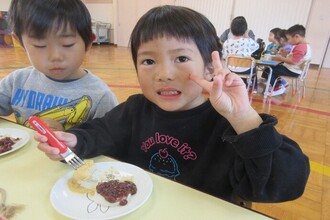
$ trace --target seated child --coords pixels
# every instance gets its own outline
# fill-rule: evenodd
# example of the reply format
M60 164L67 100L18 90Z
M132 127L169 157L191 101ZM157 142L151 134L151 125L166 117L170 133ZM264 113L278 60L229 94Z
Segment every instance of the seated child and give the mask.
M285 33L287 40L288 44L292 45L293 47L289 54L285 57L279 54L271 59L279 61L284 63L273 67L272 77L270 82L273 87L274 85L273 95L274 96L283 94L286 90L285 85L282 84L281 80L278 80L278 82L275 86L274 84L275 80L280 76L284 76L299 77L302 72L301 65L304 61L311 59L311 50L310 46L305 39L305 27L297 24L289 28ZM265 70L262 75L263 78L268 78L268 70Z
M267 54L274 55L278 52L279 48L280 48L279 43L276 39L275 37L277 34L281 29L279 28L274 28L272 29L271 29L269 33L268 40L271 43L269 44L268 44L265 51L264 50L264 54Z
M220 42L223 46L223 44L227 39L233 38L233 33L231 32L231 28L226 29L221 35L220 38ZM255 35L252 30L248 29L247 28L245 35L249 36L248 37L253 39L254 41L255 39ZM231 25L234 21L235 22L238 20L243 20L246 24L247 22L244 16L238 16L234 18L231 22Z
M130 46L133 60L143 94L135 94L109 112L104 117L88 121L65 132L58 131L54 134L82 158L88 158L104 155L132 164L164 177L231 202L239 202L245 200L259 202L281 202L295 199L302 195L309 175L309 161L296 142L278 132L275 127L277 120L272 115L258 114L250 104L245 85L239 76L222 67L219 53L221 48L215 28L205 16L189 8L165 5L151 9L139 19L132 32ZM40 142L38 148L53 160L62 160L58 149L48 146L46 137L36 133L35 139ZM214 76L213 81L204 80L209 73ZM202 91L208 91L208 99Z
M259 48L259 44L254 40L246 36L247 27L247 23L245 19L235 19L231 24L231 31L233 35L233 37L228 39L224 42L222 51L223 55L223 58L226 59L228 55L232 54L237 55L250 57L252 53L256 51ZM227 68L236 73L243 74L250 74L250 68L236 68L229 66ZM256 85L257 85L257 77L251 80L253 80L255 84ZM252 92L256 93L257 89L257 87L255 86L254 91ZM257 71L253 69L254 73Z
M92 45L93 38L91 17L84 3L79 0L58 0L53 4L49 4L42 0L13 0L10 7L10 24L15 36L25 50L32 66L16 70L0 81L0 115L7 116L14 113L17 123L28 126L28 118L33 115L39 116L52 128L56 130L65 130L90 119L101 117L118 104L116 97L105 83L88 70L81 68L85 55ZM77 21L77 17L82 18Z
M277 53L277 54L282 56L285 57L290 53L293 47L292 45L288 43L287 38L285 34L286 30L284 29L282 29L278 31L275 36L276 41L279 43L280 47ZM280 82L284 87L286 87L290 84L283 78L282 79L281 77Z
M286 57L291 51L293 47L292 45L288 43L288 40L286 36L286 30L284 29L280 29L282 30L278 31L275 37L276 41L279 42L280 48L278 52L276 53L284 57Z

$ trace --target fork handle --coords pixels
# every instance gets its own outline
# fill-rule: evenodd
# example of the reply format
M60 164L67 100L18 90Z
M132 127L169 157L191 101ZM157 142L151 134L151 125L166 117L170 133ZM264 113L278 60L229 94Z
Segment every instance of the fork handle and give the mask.
M31 116L28 120L30 125L40 134L43 135L45 135L48 139L47 143L53 147L58 148L61 154L66 152L68 148L67 146L56 138L54 133L41 119L36 116Z

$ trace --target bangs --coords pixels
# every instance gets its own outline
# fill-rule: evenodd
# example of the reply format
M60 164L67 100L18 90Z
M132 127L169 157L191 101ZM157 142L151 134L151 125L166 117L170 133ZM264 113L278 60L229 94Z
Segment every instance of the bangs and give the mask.
M203 58L205 64L211 62L211 52L215 50L219 51L220 56L221 54L221 48L215 28L207 18L201 14L186 7L174 6L160 6L150 10L140 18L133 30L130 39L131 54L136 68L137 52L141 45L142 44L152 40L165 37L168 38L174 38L179 41L185 42L189 41L195 43L199 50Z
M146 20L144 26L149 28L141 28L138 34L133 36L137 37L131 40L135 42L145 43L151 40L159 38L166 37L170 38L172 37L178 40L184 40L184 41L193 39L193 36L197 35L195 30L203 30L199 27L198 22L194 22L195 18L189 13L186 14L186 19L182 19L182 15L178 15L175 11L163 11L157 14L151 19ZM163 15L166 14L166 16Z
M36 38L42 38L46 37L46 35L53 31L67 30L65 29L70 28L74 31L76 31L76 27L75 25L74 18L70 16L70 12L62 10L58 8L55 8L51 10L41 10L33 14L30 18L25 20L25 26L23 22L23 24L25 28L23 33L26 33L28 36Z
M20 42L24 47L21 34L26 34L31 37L39 39L46 38L49 33L56 33L59 31L66 31L69 29L74 32L77 32L81 36L85 43L86 47L93 42L93 37L91 17L89 11L81 0L12 0L12 2L9 10L10 18L10 24L13 31L18 37Z

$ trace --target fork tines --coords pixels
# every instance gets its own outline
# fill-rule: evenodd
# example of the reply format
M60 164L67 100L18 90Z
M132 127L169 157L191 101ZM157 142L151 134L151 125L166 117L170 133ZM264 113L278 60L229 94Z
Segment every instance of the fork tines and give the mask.
M77 169L81 166L84 165L84 161L82 160L74 153L68 148L66 152L62 154L61 154L64 159L72 168Z

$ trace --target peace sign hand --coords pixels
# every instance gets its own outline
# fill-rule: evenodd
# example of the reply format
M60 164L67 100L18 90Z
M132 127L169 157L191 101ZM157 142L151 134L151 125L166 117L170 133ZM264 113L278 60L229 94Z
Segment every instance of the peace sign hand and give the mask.
M227 69L223 68L220 60L219 53L215 51L211 53L212 59L212 63L214 71L213 73L214 75L213 82L210 82L204 79L202 79L194 75L190 75L190 79L194 81L207 91L209 94L210 101L213 106L219 114L223 115L231 124L238 134L259 126L260 123L262 122L260 117L256 111L251 107L248 96L245 83L243 81L237 74L231 72ZM247 126L243 124L246 123L253 123Z

